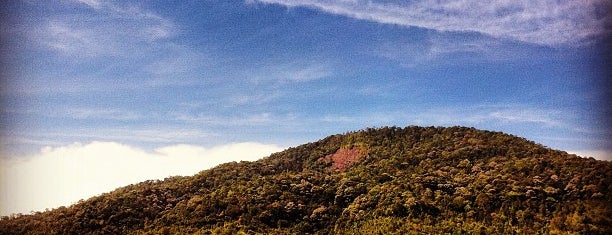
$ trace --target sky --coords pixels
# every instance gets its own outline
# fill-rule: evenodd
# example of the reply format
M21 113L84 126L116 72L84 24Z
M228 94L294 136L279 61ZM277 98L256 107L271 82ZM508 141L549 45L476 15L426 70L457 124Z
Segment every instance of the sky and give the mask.
M0 215L45 210L72 203L129 184L176 175L190 175L227 161L255 160L286 148L317 140L333 134L380 126L468 126L521 136L552 148L599 159L612 160L610 41L612 22L609 3L604 0L504 0L482 1L417 0L403 1L381 0L249 0L227 1L197 0L176 1L32 0L9 0L1 6L0 49Z

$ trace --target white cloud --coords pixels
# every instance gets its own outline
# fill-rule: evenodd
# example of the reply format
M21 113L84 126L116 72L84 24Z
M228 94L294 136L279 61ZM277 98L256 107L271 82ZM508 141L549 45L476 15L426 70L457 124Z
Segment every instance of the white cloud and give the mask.
M269 89L268 90L262 89L251 89L250 91L246 91L239 93L232 94L226 98L228 103L226 105L231 106L258 105L266 104L273 101L283 96L285 92L278 89L273 90Z
M278 63L268 64L254 69L247 72L242 76L249 78L250 81L254 83L282 83L303 82L307 82L325 78L333 75L333 70L329 64L319 62L299 61L295 61L288 63Z
M440 125L450 126L455 125L474 125L486 123L499 125L530 124L543 125L549 127L567 127L562 118L563 112L557 110L547 109L539 109L522 105L476 105L459 108L455 107L431 108L426 110L409 113L403 111L387 112L377 112L356 114L349 116L342 116L332 115L324 116L320 121L335 123L351 123L368 125L389 125L404 121L410 121L407 124Z
M65 54L72 55L89 56L107 54L112 54L116 53L114 40L111 40L106 33L96 32L89 29L75 27L65 22L54 20L50 20L43 30L34 37L39 40L41 44L44 44L51 49Z
M568 115L558 110L550 109L542 109L524 105L509 105L478 105L460 108L451 107L443 108L434 108L413 116L419 121L424 123L431 122L443 125L450 125L467 124L471 125L478 124L530 124L543 125L549 127L567 127L563 117L570 118Z
M195 129L164 127L159 127L155 129L129 127L131 128L108 128L104 129L88 128L77 128L70 131L56 130L49 130L34 132L15 132L10 134L14 137L4 143L17 145L24 144L51 145L55 146L62 143L69 143L75 140L92 140L115 141L135 143L158 144L164 144L183 143L196 140L209 139L216 134Z
M391 113L387 112L383 113L374 112L374 113L361 114L348 116L338 115L328 115L324 116L319 120L328 123L333 123L337 125L342 124L351 124L359 126L366 126L373 125L377 126L392 125L405 117L406 114L398 113Z
M241 115L229 116L218 116L208 115L204 113L197 114L195 115L183 113L178 113L173 116L178 121L190 123L201 123L206 124L212 126L225 127L234 126L263 126L278 125L297 119L293 114L277 115L273 113L263 112L265 113L257 113Z
M148 152L138 148L114 142L93 142L88 144L76 144L59 147L46 147L37 155L24 158L0 158L0 215L6 215L13 213L25 213L69 205L79 200L91 197L130 184L153 179L162 179L169 176L180 175L192 175L202 170L210 168L222 163L233 161L254 161L282 149L277 146L251 142L230 144L207 148L189 145L176 145L159 148L152 152Z
M367 53L395 61L401 65L410 68L434 63L439 64L455 64L459 62L454 57L460 58L462 62L474 60L479 61L503 61L511 60L533 54L533 51L520 49L514 46L508 47L508 42L478 35L473 35L465 33L441 34L436 34L428 33L423 40L405 40L389 39L373 44L372 48L367 51Z
M152 41L168 38L174 35L176 26L171 21L151 12L134 6L119 5L114 3L91 0L78 0L74 3L94 9L96 13L88 14L82 14L56 15L48 17L43 24L32 30L30 37L36 42L62 54L74 57L93 57L111 55L128 55L144 50Z
M443 0L433 0L399 1L395 2L374 0L336 1L312 0L259 0L260 2L280 4L290 7L307 7L319 9L330 13L388 24L419 27L443 31L471 31L481 33L495 37L512 39L536 44L555 45L579 42L605 33L605 25L611 21L610 17L600 13L601 9L605 9L607 3L603 0L573 0L567 1L545 0L521 0L513 1L501 0L487 1L469 0L465 1Z
M136 29L135 33L142 38L150 40L150 41L167 38L173 35L175 31L175 25L169 20L158 15L135 6L122 6L111 4L107 4L107 8L105 9L109 17L121 20L127 19L135 23Z
M136 120L141 118L141 115L135 112L131 111L122 110L114 109L105 109L105 110L90 108L76 108L72 109L65 109L63 113L55 112L51 112L49 116L60 117L66 117L74 119L85 120L85 119L94 120Z
M317 66L312 66L296 69L295 70L287 71L285 75L289 80L299 82L305 82L319 79L330 76L332 73L330 69L325 67L326 66L319 65Z
M219 67L224 59L217 57L213 57L208 53L203 53L187 46L170 43L168 43L164 48L152 53L158 57L149 63L143 66L141 70L149 80L148 85L155 87L164 86L188 85L205 81L212 80L212 72Z
M327 61L323 62L315 60L302 59L298 59L290 62L267 61L260 64L256 64L249 68L238 71L230 71L231 75L219 75L216 77L224 79L225 86L218 91L225 91L221 95L225 105L230 106L261 105L270 103L286 97L300 95L290 91L300 87L299 83L306 83L318 81L333 76L335 69L332 62Z
M73 0L76 2L87 5L88 6L95 9L99 9L102 5L102 2L98 0Z
M529 109L525 110L514 110L510 109L506 110L495 111L488 113L487 117L484 117L485 120L492 119L504 122L515 123L534 123L543 124L549 126L558 126L563 125L561 121L555 118L555 113L545 111ZM556 112L557 113L561 112Z

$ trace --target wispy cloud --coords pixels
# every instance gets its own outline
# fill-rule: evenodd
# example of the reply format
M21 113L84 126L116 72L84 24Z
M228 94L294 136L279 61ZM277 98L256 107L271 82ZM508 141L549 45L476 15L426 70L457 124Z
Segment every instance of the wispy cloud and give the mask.
M266 112L260 113L226 116L208 115L203 113L194 115L190 114L180 113L174 115L176 120L189 123L199 123L211 126L233 127L240 126L257 126L276 125L285 124L296 118L295 116L290 114L286 115L278 115L273 113Z
M113 109L103 109L81 108L74 109L68 109L68 111L62 114L57 113L51 114L55 116L68 117L73 119L88 120L136 120L142 118L142 115L132 111L128 111Z
M276 90L272 91L267 91L258 90L254 91L249 91L236 94L233 94L226 98L228 106L234 106L255 105L260 105L268 103L273 101L283 96L283 91Z
M490 61L511 60L516 58L520 55L527 55L531 51L520 51L515 48L510 49L506 48L506 43L486 37L471 35L465 33L443 34L437 34L429 33L421 40L415 41L387 39L372 45L372 48L367 51L367 53L395 61L403 66L411 68L417 66L421 66L433 63L457 63L456 57L463 61L478 60L485 61Z
M120 5L112 2L89 0L79 0L68 4L79 5L95 10L95 14L91 15L81 14L75 14L63 16L51 16L47 19L48 23L37 26L33 31L30 37L36 42L64 55L82 57L93 57L113 55L126 55L140 50L144 44L173 36L176 31L176 26L170 21L158 15L135 6Z
M564 1L546 0L531 1L527 0L515 1L498 0L492 1L483 1L471 0L467 1L437 0L399 1L394 2L374 0L336 1L310 0L257 0L260 2L280 4L290 7L309 7L335 14L382 23L426 28L441 31L453 31L460 32L469 31L481 33L495 37L512 39L530 43L546 45L558 45L578 42L602 35L605 31L605 25L611 21L610 17L601 13L606 7L606 1L602 0L583 1L579 0Z
M166 44L165 47L151 53L153 60L144 65L139 72L142 72L143 76L148 77L147 85L154 87L167 86L173 86L192 85L196 83L202 84L207 80L211 80L214 73L220 68L219 64L223 63L220 56L213 58L209 55L183 45L171 44Z
M87 5L88 6L95 9L99 9L102 5L102 1L98 0L73 0L76 2Z
M563 122L558 118L563 113L559 111L554 111L534 109L514 109L504 109L497 111L491 111L481 118L484 120L496 120L504 122L515 123L531 123L542 124L548 126L563 126Z
M302 84L313 83L334 76L335 72L331 62L327 63L318 61L303 60L297 59L297 60L286 62L281 62L267 61L260 64L250 65L239 70L227 71L225 76L221 75L217 75L215 79L219 81L223 81L223 87L216 86L218 92L223 94L217 98L227 106L264 105L289 96L303 95L298 92L293 94L292 91L299 90Z
M394 123L399 123L432 125L475 125L485 123L496 123L500 125L527 124L531 124L542 125L550 127L565 127L566 125L562 117L564 112L556 110L541 109L522 105L475 105L460 108L456 107L442 107L410 112L401 111L364 113L350 116L338 116L336 115L323 117L320 121L338 123L369 123L379 125L386 125Z
M23 109L8 108L3 110L2 112L12 115L35 115L44 117L83 120L110 120L121 121L136 120L142 118L143 115L135 111L112 108L75 107L46 107L38 109L33 108Z
M293 70L287 71L284 76L288 79L292 81L301 82L305 82L319 79L327 77L331 75L332 73L330 69L324 66L320 65L318 66L311 66Z
M4 149L11 149L17 146L25 145L30 146L57 146L76 141L111 141L127 143L138 143L142 145L153 145L183 143L200 143L204 140L209 140L217 134L205 130L180 127L157 126L156 128L152 129L144 127L136 127L122 128L118 127L96 128L87 127L81 128L72 128L68 130L62 129L57 130L53 129L49 129L35 132L18 132L14 131L10 133L11 138L2 141ZM16 155L21 157L21 154Z
M40 153L26 158L14 159L8 159L0 158L0 192L0 215L7 215L11 213L25 213L63 206L67 206L80 200L113 190L118 187L147 180L162 179L169 176L181 175L187 176L225 162L238 161L252 161L281 150L279 146L251 142L227 144L209 148L182 144L158 148L150 152L131 146L115 142L93 142L86 144L75 144L57 147L47 147L42 149Z
M242 75L252 82L257 84L266 83L281 84L285 83L306 82L317 80L332 76L334 71L329 64L325 64L321 62L302 61L296 60L296 61L281 63L270 63L253 69L247 74Z
M433 121L445 125L469 124L473 125L482 124L513 125L526 124L543 125L547 127L566 127L563 116L563 112L559 110L537 108L524 105L476 105L459 108L432 108L416 116L417 120L422 120L422 122Z
M46 25L44 30L37 36L41 43L47 45L50 49L69 55L93 56L98 55L105 55L117 53L116 42L105 33L100 34L91 30L83 28L76 28L62 21L52 20Z
M75 2L83 4L94 9L105 17L113 19L121 20L125 23L135 23L140 27L136 28L136 36L140 36L146 39L153 40L166 38L172 35L175 29L175 25L171 21L156 14L132 5L123 5L113 2L101 0L74 0Z
M395 123L400 120L404 119L406 114L400 113L387 112L383 113L377 112L372 113L367 113L355 115L345 116L347 115L327 115L320 118L319 120L327 123L342 124L352 124L369 126L373 125L378 126L387 125L391 125L391 123Z

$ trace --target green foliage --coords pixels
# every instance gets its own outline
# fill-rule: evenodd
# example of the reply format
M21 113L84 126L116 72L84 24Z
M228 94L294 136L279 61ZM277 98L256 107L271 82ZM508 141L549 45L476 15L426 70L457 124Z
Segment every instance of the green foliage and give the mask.
M121 188L67 207L25 215L16 215L0 219L0 234L334 234L500 234L565 233L612 234L611 195L612 163L582 158L559 151L549 149L527 140L506 134L461 127L411 127L403 128L392 127L374 128L328 137L319 141L288 149L256 162L227 163L189 177L173 177L160 181L149 181ZM356 148L363 157L341 171L335 170L325 158L338 152Z

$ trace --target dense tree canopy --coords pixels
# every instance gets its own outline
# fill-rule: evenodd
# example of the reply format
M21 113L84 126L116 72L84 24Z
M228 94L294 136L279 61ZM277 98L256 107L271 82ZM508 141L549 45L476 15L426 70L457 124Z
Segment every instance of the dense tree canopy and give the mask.
M128 186L80 202L74 205L43 212L5 217L0 220L0 234L174 234L178 233L219 234L255 233L276 234L296 233L303 234L355 234L465 233L496 234L568 233L612 234L611 162L582 158L545 147L524 139L498 132L483 131L464 127L411 127L402 128L394 127L373 128L329 137L280 152L258 161L223 164L190 177L173 177L160 181L148 181Z

